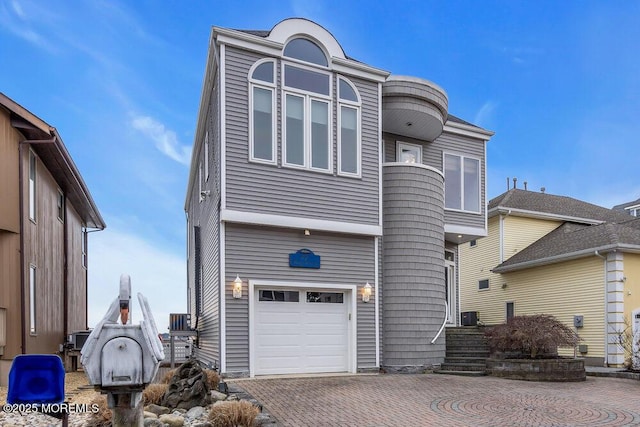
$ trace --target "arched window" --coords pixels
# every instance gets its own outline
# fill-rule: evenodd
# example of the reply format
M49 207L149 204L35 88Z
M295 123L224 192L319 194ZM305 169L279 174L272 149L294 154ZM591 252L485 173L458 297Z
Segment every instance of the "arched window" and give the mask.
M297 38L288 42L284 50L283 56L296 59L325 67L329 65L325 54L319 46L310 40L303 38Z
M251 69L249 73L250 90L250 124L249 128L250 152L250 160L276 164L275 123L275 62L272 60L258 61Z
M361 149L360 138L361 105L359 96L357 91L353 84L343 77L338 77L338 173L342 175L360 176L360 170L361 158L360 153Z

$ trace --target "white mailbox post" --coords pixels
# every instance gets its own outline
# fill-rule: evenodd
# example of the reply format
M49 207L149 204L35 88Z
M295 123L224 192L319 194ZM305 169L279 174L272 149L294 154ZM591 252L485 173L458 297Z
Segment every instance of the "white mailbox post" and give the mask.
M132 325L129 317L131 294L130 276L122 275L120 279L120 294L113 302L104 317L90 334L81 352L81 362L92 385L103 393L107 394L108 406L112 409L113 415L112 422L114 426L143 426L143 412L140 403L143 389L153 380L164 357L163 347L158 335L157 328L146 299L142 294L138 293L138 298L144 319L137 325Z

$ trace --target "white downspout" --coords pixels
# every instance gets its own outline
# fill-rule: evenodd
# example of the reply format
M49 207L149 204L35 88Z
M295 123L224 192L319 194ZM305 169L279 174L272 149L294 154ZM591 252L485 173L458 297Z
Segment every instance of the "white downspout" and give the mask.
M594 250L594 255L603 259L604 263L604 321L604 346L605 350L604 359L604 366L608 367L609 363L608 362L608 305L607 299L608 297L607 280L607 261L606 257L600 254L598 250Z

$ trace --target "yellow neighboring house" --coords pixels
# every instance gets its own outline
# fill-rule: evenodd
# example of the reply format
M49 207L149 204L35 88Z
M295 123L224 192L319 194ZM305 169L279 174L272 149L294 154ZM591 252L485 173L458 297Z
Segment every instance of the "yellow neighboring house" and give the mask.
M568 197L518 189L511 189L488 202L488 236L460 246L460 310L465 318L473 318L467 312L477 312L478 320L487 325L500 324L513 315L550 314L576 329L583 341L575 351L578 356L584 356L588 365L621 367L624 362L624 352L616 342L617 333L630 324L635 334L640 328L640 220L622 212L598 206ZM564 350L564 355L574 354L574 350Z

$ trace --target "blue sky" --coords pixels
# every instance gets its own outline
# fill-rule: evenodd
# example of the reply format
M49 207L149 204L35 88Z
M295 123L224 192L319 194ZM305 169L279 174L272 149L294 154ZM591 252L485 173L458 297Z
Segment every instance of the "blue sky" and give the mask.
M105 231L90 235L90 327L102 317L118 289L118 276L123 272L131 274L133 290L147 295L160 330L167 330L168 313L186 311L185 216L183 209L190 157L211 26L245 29L269 29L286 17L305 17L322 25L336 37L348 56L395 74L423 77L443 87L449 96L449 112L496 133L487 146L487 187L489 199L506 191L506 177L517 177L520 187L525 180L533 191L545 186L548 193L566 195L608 207L640 197L640 183L634 173L640 154L636 141L640 125L640 2L557 1L332 1L310 0L274 1L62 1L0 0L0 91L58 129L109 226Z

